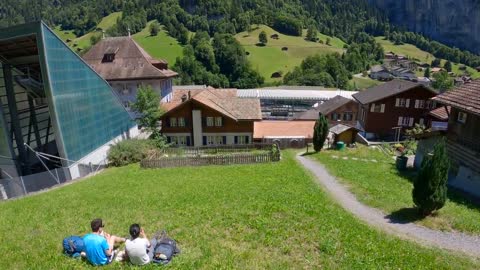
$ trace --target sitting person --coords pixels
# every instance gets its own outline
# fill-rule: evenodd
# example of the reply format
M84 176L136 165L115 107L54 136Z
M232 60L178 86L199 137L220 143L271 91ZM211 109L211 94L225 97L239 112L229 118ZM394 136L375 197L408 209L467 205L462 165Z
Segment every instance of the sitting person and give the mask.
M114 254L113 249L115 243L120 243L125 242L125 238L123 238L116 236L112 236L102 230L104 226L102 219L94 219L91 224L92 233L85 235L83 238L87 260L92 264L96 266L109 264L113 260Z
M152 261L157 240L154 237L150 242L148 239L143 229L137 224L131 224L129 231L132 239L127 239L125 248L126 254L132 264L137 265L144 265L149 263Z

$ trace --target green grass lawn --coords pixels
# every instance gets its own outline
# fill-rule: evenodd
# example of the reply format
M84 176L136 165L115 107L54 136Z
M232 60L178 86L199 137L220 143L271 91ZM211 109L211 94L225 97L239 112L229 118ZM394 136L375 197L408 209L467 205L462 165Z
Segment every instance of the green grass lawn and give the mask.
M82 234L88 231L90 220L101 216L106 224L105 231L126 237L129 224L139 222L150 236L154 230L165 228L177 242L183 253L170 264L169 269L474 269L479 267L478 261L439 250L421 247L416 244L388 236L360 222L341 208L313 182L312 177L296 163L291 152L285 152L281 162L270 164L141 170L138 165L110 169L92 178L46 193L0 204L0 239L1 269L78 269L91 268L87 263L70 259L61 254L61 241L65 236ZM114 264L103 269L131 268L120 264ZM158 266L148 266L141 269L158 269Z
M385 155L384 153L377 149L373 149L361 146L357 149L349 149L345 152L331 151L325 151L313 156L328 168L330 172L338 177L339 180L348 186L351 191L355 194L359 200L373 207L381 209L387 214L392 214L396 217L405 220L412 221L431 228L449 231L460 231L476 235L480 234L480 207L475 206L459 196L454 194L450 194L449 199L444 207L435 215L419 221L418 212L412 207L414 206L411 195L413 184L411 182L414 176L414 172L409 172L405 174L400 174L395 167L394 159ZM351 157L371 159L376 159L379 163L359 161L352 160ZM342 157L350 157L350 160L343 160ZM331 156L338 156L341 158L336 159Z
M377 43L381 44L386 52L392 51L396 54L401 54L411 58L417 59L418 61L430 64L435 58L432 54L422 50L415 46L410 44L395 45L390 40L385 40L383 36L375 37ZM473 67L467 67L467 71L472 74L472 78L477 79L475 78L480 78L480 72L476 71ZM462 75L464 72L459 70L460 64L456 63L452 63L452 71L458 75ZM423 72L417 72L417 76L423 76ZM441 65L443 66L446 60L442 60Z
M115 25L116 21L122 14L122 12L114 12L103 18L102 19L97 26L96 29L88 33L73 40L69 45L75 49L75 50L78 48L83 49L89 47L91 44L90 40L92 36L96 35L98 36L102 35L101 31L95 31L98 29L106 30ZM76 46L73 45L76 44Z
M147 24L147 27L140 32L133 35L134 40L153 57L157 59L163 59L167 60L171 67L173 66L177 57L183 57L183 48L176 39L169 36L167 32L163 28L159 32L157 36L151 36L150 34L149 27L153 20Z
M307 41L302 37L284 35L265 25L261 25L250 33L244 32L237 34L236 38L249 54L248 58L251 63L253 68L257 70L265 79L266 83L279 82L283 78L275 79L271 78L272 73L280 71L284 75L295 67L301 64L302 60L311 55L332 53L336 52L343 53L343 42L337 38L332 38L331 46L313 42ZM265 47L255 46L258 42L258 36L261 31L266 31L268 38L268 42ZM280 39L276 40L269 37L276 32ZM326 36L319 34L319 38L325 41ZM282 51L282 47L287 47L289 51Z
M368 88L382 84L383 84L383 82L371 79L372 78L366 77L353 77L351 81L349 82L351 85L356 87L356 89L363 90L368 89Z
M76 37L75 33L71 30L63 30L62 31L61 26L58 26L53 29L53 30L55 33L56 34L65 42L69 39L73 41Z

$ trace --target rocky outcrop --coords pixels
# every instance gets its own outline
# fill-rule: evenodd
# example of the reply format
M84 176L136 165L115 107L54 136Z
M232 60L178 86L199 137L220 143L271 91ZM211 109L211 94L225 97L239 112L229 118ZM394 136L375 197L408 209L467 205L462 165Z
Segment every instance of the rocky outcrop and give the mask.
M433 39L451 46L469 50L476 53L480 53L480 0L369 0L387 13L392 23L396 25L406 27L408 30L421 33Z

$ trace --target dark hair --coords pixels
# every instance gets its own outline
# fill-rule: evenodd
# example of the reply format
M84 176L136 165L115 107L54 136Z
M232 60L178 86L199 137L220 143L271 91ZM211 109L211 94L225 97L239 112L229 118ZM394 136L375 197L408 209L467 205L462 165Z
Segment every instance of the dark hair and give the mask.
M91 228L93 232L98 232L101 227L105 227L104 226L102 219L98 218L91 221Z
M129 231L133 241L135 239L140 235L140 225L138 224L132 224L130 227Z

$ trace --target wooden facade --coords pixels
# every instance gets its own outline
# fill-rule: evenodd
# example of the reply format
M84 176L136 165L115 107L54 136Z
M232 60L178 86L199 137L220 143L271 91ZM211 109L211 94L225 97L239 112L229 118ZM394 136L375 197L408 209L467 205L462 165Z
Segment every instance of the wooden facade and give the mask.
M400 127L403 133L406 129L412 128L416 124L426 124L426 119L429 112L434 107L434 103L430 99L435 96L434 92L422 86L417 86L406 91L374 101L363 104L359 103L359 112L358 119L365 132L367 137L372 138L377 138L388 137L395 134L394 128Z

